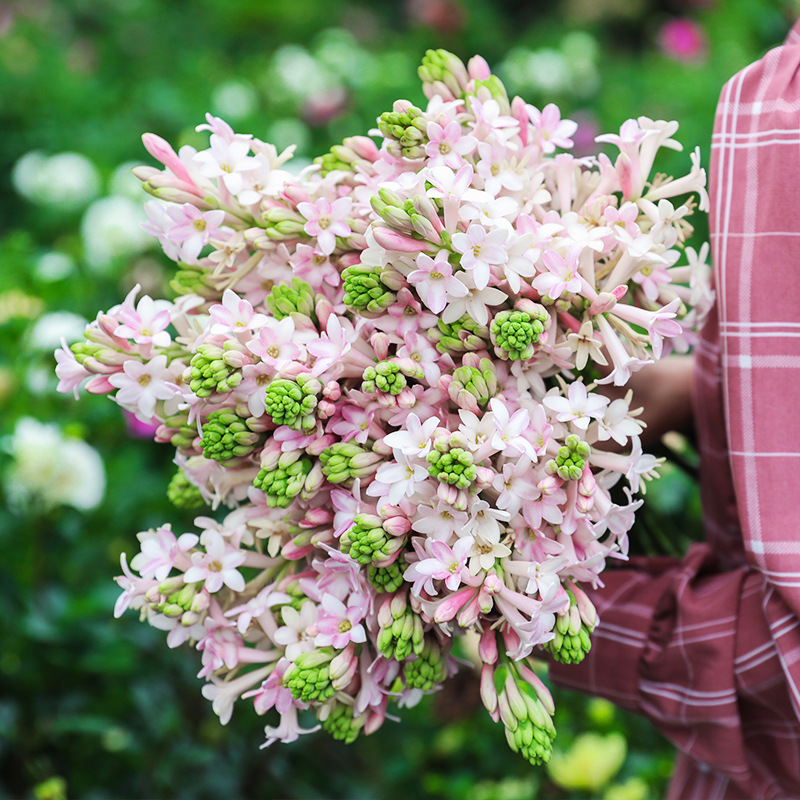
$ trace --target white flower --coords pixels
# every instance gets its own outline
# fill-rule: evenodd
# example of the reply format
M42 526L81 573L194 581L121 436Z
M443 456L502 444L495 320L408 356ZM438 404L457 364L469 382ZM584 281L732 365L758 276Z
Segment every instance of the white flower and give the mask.
M102 460L97 451L85 442L65 437L55 425L46 425L26 416L18 421L13 436L6 447L14 460L6 475L6 493L12 505L22 507L37 501L49 508L60 505L69 505L82 510L91 510L99 504L105 491L105 473Z
M431 448L431 436L433 432L440 423L436 417L432 417L422 423L417 415L412 412L406 417L405 430L398 430L384 436L384 442L394 449L407 456L417 456L422 458L426 457Z
M122 196L111 196L94 201L86 211L81 222L81 237L88 266L95 271L102 273L109 270L113 259L122 256L128 257L139 253L151 247L152 240L142 226L146 219L141 204Z

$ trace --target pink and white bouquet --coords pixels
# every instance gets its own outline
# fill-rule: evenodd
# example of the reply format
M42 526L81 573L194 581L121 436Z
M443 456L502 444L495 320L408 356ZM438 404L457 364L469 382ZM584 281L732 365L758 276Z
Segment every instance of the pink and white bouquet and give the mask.
M563 662L578 662L589 648L596 612L580 584L596 585L608 558L626 558L628 532L658 460L643 452L630 394L611 402L597 384L625 385L632 373L674 347L687 348L692 328L711 303L705 254L684 247L696 194L705 208L705 175L696 153L684 178L651 175L658 148L679 149L675 123L631 118L616 134L597 137L620 150L616 157L576 158L568 152L577 126L551 104L540 110L507 93L479 56L465 64L445 51L429 51L419 69L428 103L423 110L402 99L380 117L372 138L356 135L296 174L287 169L291 156L208 115L209 148L174 150L155 134L144 135L145 148L165 167L135 170L150 195L147 229L176 263L173 300L139 296L139 287L88 326L83 342L57 351L60 389L106 394L142 421L157 423L156 440L175 445L178 471L168 490L176 505L228 510L196 519L196 532L174 532L169 524L138 534L140 550L122 569L117 616L130 606L167 635L168 646L191 645L201 652L203 691L224 724L241 698L269 717L266 742L294 740L315 717L326 731L348 742L383 725L391 704L410 706L460 668L451 651L457 638L473 631L482 668L481 697L491 716L503 722L510 745L535 764L548 759L554 734L552 697L529 663L541 649Z

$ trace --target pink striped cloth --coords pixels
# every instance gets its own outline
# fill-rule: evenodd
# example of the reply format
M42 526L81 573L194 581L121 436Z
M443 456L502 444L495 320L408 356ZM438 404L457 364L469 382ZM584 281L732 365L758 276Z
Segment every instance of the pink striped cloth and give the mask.
M800 798L800 21L783 44L733 77L722 89L714 130L710 177L712 245L718 299L697 350L695 411L701 456L706 542L693 546L684 560L639 558L604 574L605 587L593 594L601 617L590 656L579 666L553 665L551 673L557 683L607 698L648 717L678 747L679 755L668 798L686 800L712 800L719 798Z

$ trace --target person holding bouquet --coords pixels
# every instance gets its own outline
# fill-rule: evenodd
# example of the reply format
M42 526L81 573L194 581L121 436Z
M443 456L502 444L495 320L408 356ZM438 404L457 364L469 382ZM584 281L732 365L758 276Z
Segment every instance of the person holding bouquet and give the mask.
M551 675L557 683L610 699L621 706L647 716L680 750L668 797L674 800L800 797L800 508L796 500L800 474L800 418L794 403L800 392L800 223L796 210L797 187L800 180L800 21L783 44L737 74L723 88L717 109L711 157L711 237L717 296L694 357L677 356L660 361L634 376L635 400L646 409L650 437L689 426L692 399L700 454L706 542L693 545L683 559L637 557L603 576L604 587L591 594L600 618L591 652L580 665L552 664Z

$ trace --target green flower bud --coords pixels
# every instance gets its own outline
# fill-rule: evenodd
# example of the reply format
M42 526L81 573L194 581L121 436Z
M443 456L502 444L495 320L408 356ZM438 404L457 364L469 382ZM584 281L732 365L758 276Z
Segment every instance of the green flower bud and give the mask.
M253 485L267 495L267 503L269 507L287 508L295 497L303 491L307 476L312 472L313 462L310 457L300 457L295 454L283 454L294 456L296 460L282 456L277 465L270 469L262 468L256 477Z
M408 660L403 663L403 677L406 684L409 688L417 688L428 692L446 679L448 672L446 655L442 653L441 647L433 637L427 637L421 650L413 660Z
M490 327L491 339L495 345L497 354L502 358L513 360L524 360L532 357L534 353L534 346L538 341L549 319L547 312L543 307L539 306L541 313L535 315L523 310L510 310L502 311L495 316Z
M378 617L378 622L380 629L377 641L378 648L385 657L398 661L402 661L411 655L421 653L425 642L422 618L407 604L405 593L398 592L395 596L384 601Z
M403 583L403 569L396 560L386 567L378 567L373 564L369 564L367 568L367 576L370 583L379 593L391 593L399 590Z
M488 89L492 97L497 101L505 114L509 108L509 100L506 88L496 75L491 75L486 80L475 80L475 86L474 93L478 94L478 89L482 87Z
M314 701L318 703L324 702L335 694L330 678L329 666L334 654L333 650L329 648L324 648L302 653L287 670L282 679L283 686L289 689L295 699L305 702Z
M264 232L270 241L286 241L309 238L304 231L305 220L297 212L285 206L275 206L265 210L262 216Z
M320 381L307 375L299 375L297 380L275 379L266 388L265 409L276 425L286 425L297 431L311 431L316 427L317 419L314 413L318 403L318 396L323 387Z
M377 314L396 301L396 295L381 279L382 269L378 267L372 267L361 264L357 264L347 267L342 273L344 295L343 302L350 309L363 313Z
M188 424L188 410L184 410L164 419L165 426L171 429L176 429L176 432L171 435L170 442L175 448L188 448L192 446L194 441L198 434L196 426Z
M253 431L250 426L255 421L250 419L243 419L234 412L228 409L222 409L209 414L204 424L200 446L203 450L203 455L207 458L215 460L226 466L235 463L236 459L249 455L262 444L265 438L263 434Z
M353 711L353 706L340 703L336 703L329 712L322 724L323 729L336 739L342 741L347 744L351 744L358 736L366 721L367 717L365 713L354 718Z
M556 473L564 480L579 480L582 475L586 460L592 451L589 443L582 441L576 434L570 434L566 439L564 445L560 447L556 458L548 460L546 467L548 471Z
M167 490L167 496L170 502L178 508L185 509L194 509L205 506L206 502L197 486L190 482L184 471L179 468L172 478Z
M425 153L425 146L428 142L427 132L427 122L420 109L403 100L399 100L394 103L392 112L385 112L378 118L378 128L388 142L388 146L393 155L400 156L414 160L423 157Z
M198 295L209 301L219 300L221 293L214 284L214 279L211 272L198 265L188 265L182 264L170 282L171 289L179 296L194 294Z
M353 526L340 537L340 549L362 565L384 561L392 556L404 543L404 537L398 537L388 534L383 527L381 518L373 515L365 514L360 514L355 517Z
M337 442L324 450L320 455L323 473L329 482L349 484L358 477L365 477L374 473L382 461L382 457L353 442Z
M242 379L241 370L235 368L227 362L226 357L230 351L210 344L202 344L198 348L196 353L192 356L187 376L190 388L199 398L206 398L215 393L229 393L238 386Z
M315 305L316 298L312 287L306 282L298 278L294 278L289 281L275 286L265 299L265 303L272 313L273 317L279 320L294 314L300 314L308 317L316 322Z
M455 55L443 49L431 50L426 51L418 71L419 76L423 83L423 90L436 89L436 84L441 83L451 92L454 98L458 99L464 95L469 78L467 70L463 62ZM428 90L425 96L431 96Z
M428 469L431 476L444 483L455 486L459 489L466 489L473 483L477 476L477 472L472 453L467 449L460 447L451 447L447 439L437 442L427 457Z
M435 344L440 353L460 353L485 349L490 337L490 332L488 327L479 324L466 315L451 323L445 323L440 319L437 326L428 330L428 336Z
M558 661L567 664L580 663L591 649L591 633L594 627L588 625L582 620L572 593L568 591L570 602L569 610L557 617L555 629L555 638L541 646Z
M366 368L363 373L362 391L369 393L381 392L397 396L407 385L407 381L398 364L388 359Z
M460 407L470 408L476 404L485 405L496 394L497 384L493 365L489 359L480 359L480 369L472 366L462 366L453 371L453 379L448 388L449 395Z

